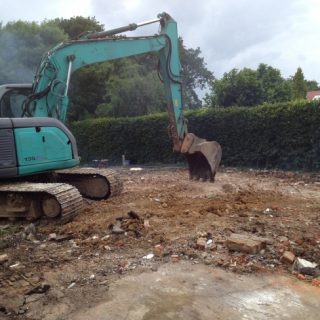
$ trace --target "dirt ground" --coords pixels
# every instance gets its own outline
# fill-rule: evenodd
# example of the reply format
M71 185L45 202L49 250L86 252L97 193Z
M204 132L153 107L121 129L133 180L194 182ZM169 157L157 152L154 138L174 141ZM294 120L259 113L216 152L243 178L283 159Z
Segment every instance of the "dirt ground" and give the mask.
M125 184L121 196L105 201L98 202L86 201L84 212L80 214L70 223L63 225L43 220L32 223L21 221L0 221L0 256L6 255L7 261L0 262L0 319L67 319L70 313L93 306L102 300L111 283L124 276L157 271L161 265L187 260L195 264L203 264L241 273L292 273L292 265L280 261L284 252L288 251L311 262L320 263L320 174L268 171L244 171L228 168L222 169L217 175L215 183L189 181L187 169L169 168L145 169L131 172L129 168L118 168ZM225 242L232 233L259 236L267 239L267 247L255 254L229 251ZM311 283L315 276L302 276L302 281ZM196 244L200 237L205 239L205 249Z

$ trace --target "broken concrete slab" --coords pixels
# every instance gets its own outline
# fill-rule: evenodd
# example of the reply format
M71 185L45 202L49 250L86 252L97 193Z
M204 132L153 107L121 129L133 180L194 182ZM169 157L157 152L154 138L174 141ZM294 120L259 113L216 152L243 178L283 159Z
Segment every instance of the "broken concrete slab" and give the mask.
M317 264L301 258L297 258L294 265L294 270L299 271L303 268L316 268L317 266Z
M237 251L246 253L251 254L256 254L266 247L267 241L267 239L251 235L239 234L233 233L226 241L226 245L229 250L232 251Z

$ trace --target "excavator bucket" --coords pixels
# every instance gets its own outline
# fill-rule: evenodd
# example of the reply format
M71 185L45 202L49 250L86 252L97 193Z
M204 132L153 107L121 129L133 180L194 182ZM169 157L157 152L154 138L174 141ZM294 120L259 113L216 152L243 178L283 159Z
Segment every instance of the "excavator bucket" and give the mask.
M189 168L189 173L190 179L209 181L214 182L216 173L218 169L221 160L222 152L221 146L218 142L214 141L209 141L202 139L198 137L192 133L188 133L185 137L181 147L181 152L185 155L188 162Z

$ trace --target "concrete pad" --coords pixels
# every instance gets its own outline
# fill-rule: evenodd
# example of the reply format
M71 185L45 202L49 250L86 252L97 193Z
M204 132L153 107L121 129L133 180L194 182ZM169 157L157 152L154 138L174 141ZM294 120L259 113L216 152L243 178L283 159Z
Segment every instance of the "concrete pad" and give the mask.
M318 320L320 307L320 289L285 275L240 275L201 265L195 265L185 262L163 265L157 272L143 273L136 276L127 276L117 281L111 285L105 302L87 310L80 310L76 313L68 317L68 319L77 320L93 319L98 320L122 319L139 320L167 320L171 319L200 320L224 319L233 320L245 319L250 320L284 319L297 320L303 319Z

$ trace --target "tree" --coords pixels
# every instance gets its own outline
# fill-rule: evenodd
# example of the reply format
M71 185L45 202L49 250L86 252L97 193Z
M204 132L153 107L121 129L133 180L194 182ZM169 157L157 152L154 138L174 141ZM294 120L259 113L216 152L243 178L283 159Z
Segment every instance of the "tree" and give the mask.
M201 51L199 47L195 48L197 49L187 48L184 44L182 38L179 38L180 57L181 61L182 69L181 73L182 75L183 88L184 100L186 107L192 108L196 108L201 107L201 103L196 92L196 89L203 89L210 85L214 79L213 73L207 69L206 64L203 57L201 57Z
M306 97L307 88L302 70L300 67L299 67L296 72L292 79L292 95L293 99L305 99Z
M132 59L123 59L125 60L120 60L118 66L116 66L117 72L113 72L108 81L107 86L108 95L110 102L99 106L97 112L98 115L104 115L116 117L137 116L144 115L156 112L164 111L166 107L164 88L157 75L156 71L144 73L144 71L138 63L133 63Z
M214 79L213 73L207 69L207 67L203 57L201 57L201 51L199 47L195 49L186 47L183 42L183 38L179 37L179 45L181 69L182 86L183 90L184 104L186 108L197 108L201 107L201 102L196 91L198 89L202 90L209 86ZM155 53L150 53L131 58L134 61L140 64L143 69L147 72L154 72L157 67L159 56Z
M318 90L320 86L319 85L317 81L313 80L305 80L305 84L307 88L307 91L311 91Z
M96 17L88 17L86 18L81 16L77 16L67 19L61 18L57 18L53 20L49 20L48 23L54 25L58 26L61 29L68 35L69 39L75 39L80 35L87 32L100 32L104 30L104 25L98 22L95 18Z
M248 68L244 68L243 70L238 71L237 69L233 69L229 72L223 75L222 79L214 81L211 94L206 97L206 102L214 106L221 106L225 107L236 106L253 106L258 104L263 101L263 94L261 84L257 76L256 72Z
M213 81L210 93L205 96L205 101L208 106L219 106L223 107L238 106L254 106L266 102L271 103L291 100L291 91L290 84L281 75L279 70L265 64L260 64L256 70L245 68L241 70L233 69L229 72L224 74L222 78Z
M263 101L270 103L288 101L291 99L291 91L289 83L281 76L280 70L274 68L265 64L260 63L257 69L257 75L263 89Z

